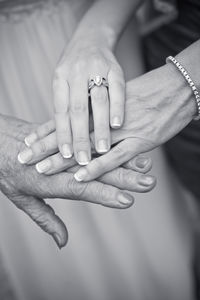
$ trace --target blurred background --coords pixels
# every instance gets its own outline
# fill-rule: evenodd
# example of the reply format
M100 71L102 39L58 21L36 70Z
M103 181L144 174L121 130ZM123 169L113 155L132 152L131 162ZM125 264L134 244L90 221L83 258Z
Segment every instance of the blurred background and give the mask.
M154 300L193 300L193 284L191 278L192 249L191 244L195 208L192 204L192 197L182 187L173 173L161 149L157 149L151 153L154 164L152 173L158 178L157 186L151 193L135 195L136 203L129 209L121 211L79 202L55 199L50 202L56 212L66 223L70 235L68 245L60 251L56 247L50 238L31 222L25 214L17 210L4 195L0 193L0 300L7 300ZM71 37L79 20L93 2L88 0L70 0L66 1L0 1L0 109L2 113L34 122L43 122L49 120L53 115L51 87L51 79L55 65L65 44ZM144 56L141 39L165 19L166 15L159 15L155 22L146 23L146 14L143 8L128 26L121 39L117 51L117 56L128 80L140 75L145 71ZM140 24L138 29L138 18Z

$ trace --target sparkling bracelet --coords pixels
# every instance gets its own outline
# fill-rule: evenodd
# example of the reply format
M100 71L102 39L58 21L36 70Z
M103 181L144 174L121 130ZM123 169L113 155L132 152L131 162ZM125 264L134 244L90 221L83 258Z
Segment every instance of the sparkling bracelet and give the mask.
M200 95L194 83L185 69L174 57L170 56L168 58L167 56L166 62L172 62L182 74L188 83L191 88L193 93L195 97L197 108L197 115L192 119L197 120L199 120L200 118Z

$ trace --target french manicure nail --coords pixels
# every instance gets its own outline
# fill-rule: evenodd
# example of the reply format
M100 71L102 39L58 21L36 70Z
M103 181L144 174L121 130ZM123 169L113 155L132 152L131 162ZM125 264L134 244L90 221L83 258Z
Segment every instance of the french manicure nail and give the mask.
M47 159L43 161L36 164L36 168L37 172L42 174L43 173L47 172L51 167L51 163L50 160Z
M125 194L119 193L118 195L118 199L120 203L127 205L133 203L134 200L133 197L132 198L129 194Z
M120 117L114 117L112 121L112 126L113 128L117 128L121 126L121 121Z
M86 151L79 151L77 155L78 157L78 163L81 165L87 165L89 163L89 159L88 155Z
M82 168L80 169L74 174L74 179L75 177L76 181L81 182L82 181L86 178L87 174L88 174L86 169Z
M108 151L109 150L108 143L106 139L102 139L98 141L98 147L97 148L99 153L104 153Z
M140 156L142 157L138 157L136 161L136 166L140 168L144 168L148 162L150 160L148 158L144 157Z
M29 147L30 146L35 142L37 141L37 135L34 133L31 134L24 139L26 140L24 140L26 145Z
M153 184L154 180L155 179L151 176L145 175L141 175L140 180L139 178L139 183L145 186L149 186Z
M22 164L28 163L32 158L33 157L33 153L31 149L27 149L23 150L23 151L19 153L18 157L18 161Z
M62 241L60 236L58 235L60 234L54 233L53 236L56 243L60 250L62 247Z
M66 144L65 143L62 147L62 154L64 158L71 158L72 156L70 145Z

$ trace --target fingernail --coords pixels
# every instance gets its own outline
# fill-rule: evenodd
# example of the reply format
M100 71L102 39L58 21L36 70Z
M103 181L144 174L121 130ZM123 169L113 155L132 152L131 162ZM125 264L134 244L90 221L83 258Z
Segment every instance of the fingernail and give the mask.
M55 234L54 232L53 237L56 243L60 250L62 247L62 240L60 236L56 233Z
M24 140L26 145L29 147L30 146L35 142L37 141L37 135L34 133L31 134L24 139L26 140Z
M133 203L134 201L133 196L132 198L129 194L125 194L119 193L118 196L118 201L123 204L127 205Z
M89 161L88 155L86 151L79 151L77 157L78 155L78 163L81 165L86 165L90 162Z
M18 157L18 161L22 164L24 164L28 162L32 159L33 155L33 153L31 149L25 149L25 150L19 153Z
M148 186L153 184L154 180L155 179L151 176L145 175L141 175L140 180L139 178L139 183L145 186Z
M136 166L140 168L144 168L145 167L149 160L148 158L144 157L138 157L136 161Z
M88 174L86 169L82 168L80 169L74 174L74 179L75 177L76 181L81 182L82 181L86 178L87 174Z
M62 154L64 158L71 158L72 156L71 148L70 145L66 144L65 143L62 147Z
M119 117L114 117L112 121L112 124L111 124L113 128L117 128L121 126L121 118Z
M36 164L36 168L37 172L42 174L43 173L47 172L51 167L51 161L47 159L47 160L42 161Z
M99 153L104 153L108 151L109 149L108 143L106 139L102 139L98 141L98 147L97 148Z

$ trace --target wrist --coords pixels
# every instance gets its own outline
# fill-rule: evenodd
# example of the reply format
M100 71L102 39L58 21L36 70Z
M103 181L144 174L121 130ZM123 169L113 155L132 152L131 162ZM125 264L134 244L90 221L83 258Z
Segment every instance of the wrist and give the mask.
M75 44L78 42L79 44L81 39L82 43L82 47L93 45L102 48L109 48L112 52L115 48L119 38L116 32L111 28L105 25L99 25L98 27L94 26L91 28L83 29L79 30L79 28L75 33L70 43L71 44Z
M179 114L180 115L180 119L187 125L190 121L192 121L194 117L197 113L197 110L195 98L191 88L187 82L184 77L175 66L171 63L168 63L162 67L167 80L169 83L169 90L172 88L175 91L171 93L169 92L169 95L173 95L173 99L170 100L173 102L174 107L177 111L177 118Z

